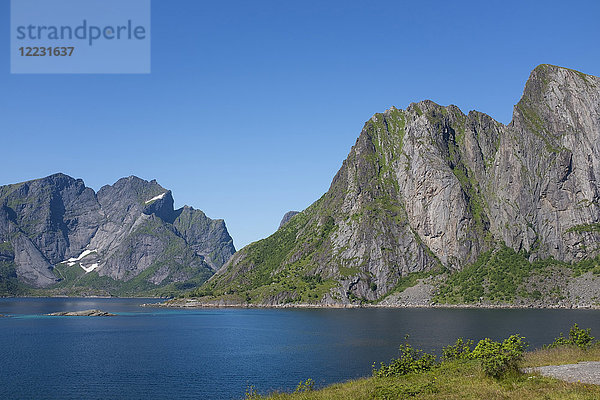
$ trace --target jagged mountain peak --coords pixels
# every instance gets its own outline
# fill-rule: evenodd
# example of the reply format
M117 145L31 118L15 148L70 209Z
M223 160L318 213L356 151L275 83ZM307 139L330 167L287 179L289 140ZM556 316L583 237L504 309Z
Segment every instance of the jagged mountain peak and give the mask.
M515 107L515 113L522 112L522 108L530 107L534 107L547 114L549 112L554 113L563 108L572 106L572 102L577 100L580 96L585 96L590 90L594 91L600 83L600 78L567 68L546 64L541 64L532 71L525 85L521 99ZM591 103L586 106L597 108L597 104Z
M202 211L184 208L196 216L192 226L196 227L199 221L211 229L189 229L183 234L178 229L180 212L174 210L172 192L158 184L155 180L147 181L134 176L120 179L112 185L103 186L97 193L85 186L82 180L76 180L64 174L55 174L48 177L0 187L0 241L5 244L0 258L8 269L0 271L0 292L4 278L11 281L13 289L24 284L35 287L52 287L60 293L69 293L74 290L90 290L105 294L123 290L130 294L191 280L197 285L207 278L236 251L223 221L207 218ZM8 270L10 276L2 276Z
M598 255L600 204L596 177L600 172L600 115L598 78L559 67L542 65L533 70L511 124L505 126L484 113L472 111L465 115L456 105L442 106L428 100L410 104L405 110L394 107L375 115L366 122L355 144L335 176L327 193L269 237L249 245L237 253L198 293L216 296L217 301L228 301L223 293L239 293L243 299L263 304L278 304L289 302L347 303L357 300L376 301L391 293L408 273L437 270L458 271L476 262L481 256L502 246L521 252L532 260L552 257L563 262L573 262Z
M600 78L593 75L588 74L569 68L548 64L541 64L533 69L525 85L524 92L543 93L543 90L534 90L536 89L543 88L551 83L555 83L561 85L585 83L583 84L595 86L595 81L598 81Z
M168 191L154 180L148 181L133 175L117 180L113 185L106 185L101 188L99 192L106 190L112 190L121 192L128 196L134 196L141 201L145 202Z

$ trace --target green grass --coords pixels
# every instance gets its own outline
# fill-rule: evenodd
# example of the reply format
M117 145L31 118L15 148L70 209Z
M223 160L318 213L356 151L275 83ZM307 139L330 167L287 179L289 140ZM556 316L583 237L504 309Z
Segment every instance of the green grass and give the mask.
M564 346L553 348L541 349L526 353L526 354L523 364L524 367L530 367L552 365L572 364L584 361L600 361L600 346L596 344L586 350L583 350L576 346Z
M536 374L511 374L502 379L494 379L484 375L477 360L443 362L440 367L430 371L399 376L382 378L371 377L335 384L318 390L295 393L275 393L265 396L255 394L246 398L281 400L358 400L387 399L452 400L521 400L525 399L556 400L560 399L579 400L590 400L600 398L600 386L577 383L568 383ZM535 366L565 364L585 361L600 360L600 347L595 347L586 351L577 348L563 347L556 349L537 350L526 354L522 365L529 367Z
M13 257L14 257L14 249L11 243L7 241L3 242L0 242L0 256Z

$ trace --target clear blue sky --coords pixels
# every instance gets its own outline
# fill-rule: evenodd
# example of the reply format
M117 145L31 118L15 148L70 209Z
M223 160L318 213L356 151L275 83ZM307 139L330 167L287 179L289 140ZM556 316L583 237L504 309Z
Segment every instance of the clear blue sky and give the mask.
M400 108L427 98L443 105L456 104L465 112L475 108L507 124L531 69L541 63L552 63L600 76L600 4L596 1L489 1L241 1L153 0L152 5L152 73L148 75L11 75L9 55L9 1L2 0L0 99L2 139L0 184L12 183L62 172L82 179L95 190L124 176L135 175L156 180L174 193L176 206L187 204L205 211L211 218L224 218L237 248L272 234L286 210L303 210L324 193L359 134L365 120L393 105Z

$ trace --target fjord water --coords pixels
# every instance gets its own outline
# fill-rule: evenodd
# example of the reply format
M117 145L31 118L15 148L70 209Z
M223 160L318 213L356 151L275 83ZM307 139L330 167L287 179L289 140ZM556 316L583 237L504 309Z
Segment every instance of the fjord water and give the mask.
M141 303L158 300L138 299L0 299L0 314L12 316L0 319L0 337L1 349L0 399L34 398L39 399L228 399L243 398L248 385L253 385L259 392L292 391L300 380L311 378L320 386L369 375L373 362L387 361L397 355L397 347L408 333L412 344L427 351L436 351L460 337L501 339L515 332L524 335L532 347L540 347L575 323L592 328L592 333L600 334L600 310L507 310L461 309L224 309L180 310L140 307ZM42 315L49 312L82 310L94 308L116 313L117 317L50 317Z

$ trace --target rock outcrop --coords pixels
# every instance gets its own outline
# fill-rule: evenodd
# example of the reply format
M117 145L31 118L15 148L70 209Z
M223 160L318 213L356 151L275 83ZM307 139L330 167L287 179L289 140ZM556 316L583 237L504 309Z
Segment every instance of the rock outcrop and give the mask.
M171 284L193 281L187 287L196 286L205 280L235 252L232 241L222 220L211 220L200 211L187 207L175 210L172 193L153 180L149 182L133 176L119 180L113 185L104 186L96 193L79 179L74 179L63 174L56 174L45 178L0 187L0 263L5 266L0 280L2 292L15 294L15 283L36 288L52 288L68 294L76 286L78 290L93 289L105 294L135 294Z
M48 316L90 316L97 317L112 316L116 316L116 314L110 313L105 311L94 309L90 309L92 310L87 310L67 312L58 312L46 314Z
M278 229L280 229L286 224L290 221L290 219L300 213L297 211L289 211L283 216Z
M551 258L568 263L596 257L600 250L600 201L597 179L600 169L600 78L556 66L540 65L531 74L521 99L514 109L512 122L506 126L480 112L472 111L465 116L457 106L441 106L429 100L412 104L404 110L393 108L373 116L366 124L326 194L268 238L254 243L237 252L196 294L208 298L237 298L244 302L269 303L275 299L282 303L305 302L347 304L357 301L377 301L394 291L409 273L443 270L449 272L458 271L473 263L483 254L505 245L534 261Z

